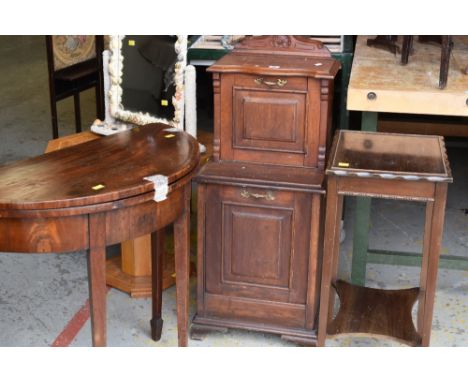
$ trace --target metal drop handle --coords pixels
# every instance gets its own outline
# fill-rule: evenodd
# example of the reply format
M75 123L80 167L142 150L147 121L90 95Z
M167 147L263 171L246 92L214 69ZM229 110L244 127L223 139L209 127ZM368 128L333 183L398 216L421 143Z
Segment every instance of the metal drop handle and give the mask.
M262 85L263 84L271 87L276 86L280 87L284 87L287 83L289 81L281 79L277 79L276 82L269 81L265 81L264 78L258 78L253 81L257 84L260 85Z
M275 198L275 197L271 191L268 191L264 194L262 194L250 192L245 189L244 188L241 192L241 196L245 198L249 198L251 197L257 199L263 199L271 201L276 199Z

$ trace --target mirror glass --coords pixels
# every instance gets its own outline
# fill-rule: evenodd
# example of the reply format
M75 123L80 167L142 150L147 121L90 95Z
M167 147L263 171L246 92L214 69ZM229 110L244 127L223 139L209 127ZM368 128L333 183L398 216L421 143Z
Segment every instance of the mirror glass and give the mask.
M110 112L113 117L120 120L137 124L143 124L155 122L167 123L176 127L182 128L184 98L184 71L186 63L187 43L186 36L167 35L149 36L136 36L111 36L110 45L111 55L109 67L111 84L110 89Z

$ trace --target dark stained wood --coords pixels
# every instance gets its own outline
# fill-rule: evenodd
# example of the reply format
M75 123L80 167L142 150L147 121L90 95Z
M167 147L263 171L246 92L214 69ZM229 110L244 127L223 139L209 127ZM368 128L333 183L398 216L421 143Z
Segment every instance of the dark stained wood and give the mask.
M400 48L397 44L397 36L395 35L379 35L372 39L367 39L367 44L368 46L372 46L377 48L387 50L394 54L396 54L400 52Z
M106 281L108 285L123 291L129 293L132 298L143 298L152 296L151 261L151 235L145 235L145 236L121 243L121 256L112 257L106 261ZM45 153L65 148L103 137L90 131L86 131L78 134L74 134L49 141ZM175 285L175 268L173 251L164 251L163 268L161 277L163 290ZM204 159L212 155L212 148L211 141L212 133L201 131L198 135L199 141L204 143L207 149L200 161L204 164Z
M309 244L310 252L318 254L314 258L310 259L308 273L310 275L315 275L314 280L310 280L307 285L306 310L305 325L306 329L313 330L316 328L316 319L319 303L318 295L319 297L322 252L323 228L323 205L322 196L319 194L313 194L312 199L312 203L310 217L311 217L310 226L315 228L311 230Z
M166 125L154 124L79 145L9 165L0 168L0 251L11 252L65 252L89 249L89 276L93 342L94 346L104 346L106 342L106 279L105 246L117 243L157 231L175 221L179 222L176 241L187 243L176 245L176 264L181 277L177 299L179 307L178 321L180 345L187 345L189 252L188 229L179 227L189 216L190 181L199 163L198 142L184 132L164 132ZM154 185L142 177L162 173L170 182L166 200L154 202ZM160 296L156 296L152 334L157 339L160 328ZM98 183L106 187L94 194L88 188ZM155 281L153 293L160 293L160 289Z
M151 325L151 336L154 341L158 341L161 337L163 322L161 313L162 307L162 284L163 280L161 276L162 274L165 237L164 229L162 229L152 233L151 238L151 264L152 286L152 318L150 323Z
M421 337L417 332L413 323L411 312L413 305L418 300L419 288L415 288L399 290L384 290L358 286L350 284L342 280L337 280L334 286L340 299L340 308L335 318L328 325L327 334L358 333L369 333L393 337L412 345L420 345Z
M169 184L193 170L198 164L198 143L186 134L179 132L171 132L172 138L165 138L169 135L164 130L169 127L160 123L137 128L107 137L17 162L0 167L0 209L44 209L80 206L102 203L142 194L153 190L153 184L143 177L159 174L168 176ZM92 187L100 184L105 185L103 189L95 191ZM157 152L157 156L148 153Z
M329 79L333 80L335 76L340 68L340 63L332 58L330 53L326 47L320 42L301 37L301 44L306 49L296 49L292 40L299 41L295 36L286 36L291 39L291 44L286 44L282 46L272 44L276 36L265 36L260 38L256 37L246 38L238 44L230 54L224 56L208 69L210 72L258 74L271 75L300 76ZM249 47L246 46L250 43Z
M323 43L305 36L268 35L262 36L248 36L240 40L235 46L235 53L264 54L272 54L276 56L285 55L289 57L293 56L318 57L331 57L330 53Z
M242 88L238 89L234 88L233 94L234 116L232 123L233 136L232 141L222 146L222 159L226 160L249 161L289 165L304 165L305 148L307 147L305 140L305 118L306 92L297 93L293 92L254 90ZM232 146L232 153L228 152Z
M26 217L28 218L2 217L7 214L0 210L0 252L33 252L38 253L61 252L71 252L78 251L89 246L89 242L87 220L87 216L54 217L56 218L39 217L37 218Z
M307 330L290 327L280 324L270 323L266 314L264 320L254 321L242 319L233 319L226 317L221 318L205 316L204 317L196 315L192 323L191 330L191 338L195 340L201 340L211 332L227 332L228 329L236 329L251 330L259 332L271 333L280 335L283 339L291 341L301 345L314 346L316 345L317 338L315 330ZM242 301L234 305L243 311L251 306L241 307ZM282 323L286 322L286 317L283 318ZM222 299L221 303L228 303Z
M78 134L81 130L80 92L93 87L95 88L96 100L96 117L103 120L105 116L104 103L103 74L102 55L104 48L104 36L95 36L95 57L85 61L57 70L55 70L54 63L53 36L48 35L46 38L46 45L48 65L49 83L49 96L50 102L53 138L58 138L59 134L58 129L58 125L57 102L70 96L74 96L75 118L75 129Z
M379 177L385 179L401 178L405 176L418 177L414 180L438 177L440 181L452 181L444 144L443 137L437 136L426 136L405 134L405 139L401 139L401 134L365 132L354 132L350 134L343 131L337 135L336 149L332 153L332 163L326 173L339 171L348 175L355 175L363 177Z
M341 131L336 133L327 170L327 205L325 227L325 240L319 316L318 345L324 346L326 335L348 332L357 333L363 332L391 336L411 345L429 346L441 240L442 236L447 188L447 183L452 182L451 171L447 158L443 138L432 136L414 136L402 134L368 133L348 131ZM426 202L426 217L423 246L422 265L419 287L408 290L392 291L380 291L373 289L349 285L335 279L339 255L339 221L341 216L343 195L363 196L418 201ZM340 297L341 308L336 318L332 321L333 296L330 286L335 283ZM411 309L416 299L418 300L417 332L412 321Z
M330 127L333 79L340 67L338 62L330 57L330 53L319 56L313 55L315 48L311 49L306 56L297 55L295 50L287 45L277 50L267 44L275 37L270 36L256 41L255 48L261 43L266 44L267 50L236 50L225 56L208 69L214 76L215 123L214 136L214 159L254 162L259 163L323 168L325 149L329 141L327 132ZM302 43L308 43L313 47L317 46L315 41L302 38ZM281 55L287 51L291 55Z
M324 239L324 252L322 264L322 269L320 295L320 302L318 322L317 346L324 346L326 333L327 324L331 316L333 305L334 297L330 290L331 288L331 281L336 278L336 271L335 260L339 255L339 238L340 222L342 215L343 201L343 197L337 194L337 186L335 177L330 177L327 183L326 212Z
M174 221L174 237L175 259L176 283L177 314L178 320L177 324L178 330L178 342L179 346L188 346L188 327L189 305L189 301L187 297L189 294L190 260L190 208L191 184L184 185L184 212Z
M425 292L420 300L424 301L420 308L421 312L418 315L418 321L421 325L418 329L422 335L422 346L429 346L432 324L433 311L437 281L437 276L439 259L445 213L445 208L447 192L448 187L447 183L440 183L436 184L434 203L427 206L425 227L424 231L423 266L425 273L424 277L421 277L420 287Z
M93 346L106 346L106 296L107 292L106 283L105 265L106 255L106 227L105 214L99 213L89 216L89 237L88 266L89 293L91 325L92 331L92 342Z
M199 184L198 207L198 288L197 313L193 320L194 333L206 332L208 328L238 328L277 333L289 340L308 345L315 344L316 336L320 265L321 219L325 157L330 139L332 91L334 77L339 69L339 63L331 58L330 52L319 42L300 36L263 36L246 38L229 54L225 56L208 69L213 75L214 97L214 132L213 157L197 175L196 180Z
M411 35L406 35L404 36L403 37L402 47L401 60L401 64L405 66L408 62L409 56L411 53L413 42L413 36Z
M254 185L257 187L275 187L276 189L293 190L299 190L320 193L324 192L322 186L324 179L323 171L299 167L273 166L247 162L229 162L225 161L221 162L217 162L211 161L204 166L196 176L197 183L210 183L223 184Z

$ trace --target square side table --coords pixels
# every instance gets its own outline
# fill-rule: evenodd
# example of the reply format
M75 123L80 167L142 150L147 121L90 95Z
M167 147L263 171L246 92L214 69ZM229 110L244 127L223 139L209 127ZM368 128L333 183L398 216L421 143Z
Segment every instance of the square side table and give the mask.
M448 183L453 182L447 157L443 138L436 136L379 133L356 131L338 131L335 137L327 169L327 195L324 252L319 318L318 345L324 346L326 336L344 333L367 333L392 337L413 346L429 346L435 293ZM423 246L423 255L419 287L401 290L382 290L353 285L337 279L339 248L339 229L344 195L418 201L426 203L426 211ZM340 309L333 319L332 314L334 300L333 285L340 299ZM419 302L416 328L412 322L411 309L415 301Z

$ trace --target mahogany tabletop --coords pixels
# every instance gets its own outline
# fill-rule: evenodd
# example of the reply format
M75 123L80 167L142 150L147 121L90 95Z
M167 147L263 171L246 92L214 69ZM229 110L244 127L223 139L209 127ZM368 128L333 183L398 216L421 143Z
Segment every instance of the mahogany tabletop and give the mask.
M169 130L170 126L162 124L151 124L82 144L2 166L0 166L0 210L46 209L85 206L114 201L153 191L155 184L142 178L160 174L166 177L169 185L189 174L199 163L199 147L197 141L187 133Z
M376 177L386 179L401 178L407 180L426 180L436 182L453 182L443 137L439 136L383 133L341 130L336 133L326 173L343 176Z

